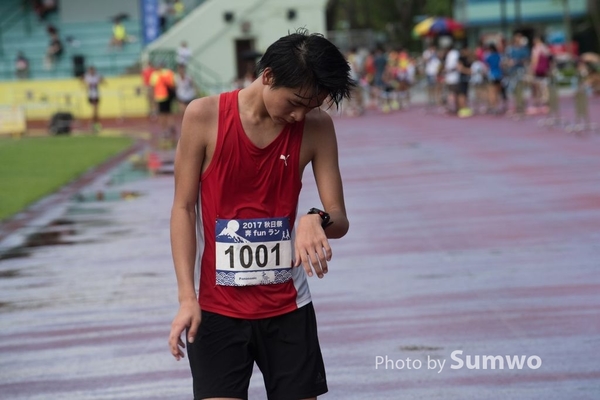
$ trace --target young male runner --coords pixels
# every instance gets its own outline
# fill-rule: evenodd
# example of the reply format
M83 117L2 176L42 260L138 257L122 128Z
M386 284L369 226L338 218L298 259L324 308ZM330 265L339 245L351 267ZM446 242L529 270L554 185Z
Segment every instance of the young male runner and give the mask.
M301 30L278 40L268 48L258 65L259 76L248 88L192 101L185 112L175 163L175 194L171 218L171 239L180 306L172 324L169 342L171 353L178 360L184 356L181 335L186 330L187 350L193 379L194 399L245 399L255 361L263 375L269 399L312 399L328 391L307 278L315 274L322 279L333 255L327 238L340 238L346 234L349 225L345 209L335 130L330 116L319 108L326 99L337 105L352 89L348 63L336 47L320 35ZM303 170L310 162L313 170L323 210L313 209L296 217ZM196 297L194 271L197 262L200 269L199 297Z

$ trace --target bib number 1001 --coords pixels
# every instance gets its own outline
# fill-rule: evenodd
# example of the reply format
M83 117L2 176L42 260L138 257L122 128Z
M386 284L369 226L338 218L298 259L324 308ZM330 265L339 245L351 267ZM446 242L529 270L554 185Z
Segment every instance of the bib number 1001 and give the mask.
M251 269L254 265L262 269L268 265L272 267L280 267L280 243L277 243L269 250L265 244L261 244L257 246L245 245L240 247L232 245L228 247L224 252L226 256L229 256L230 269L235 269L237 264L246 269Z

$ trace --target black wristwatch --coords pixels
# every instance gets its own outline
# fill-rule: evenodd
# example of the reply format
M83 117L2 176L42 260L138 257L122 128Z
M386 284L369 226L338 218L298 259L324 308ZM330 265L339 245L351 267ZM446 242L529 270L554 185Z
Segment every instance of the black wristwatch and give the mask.
M332 222L334 221L330 221L330 215L324 211L316 208L311 208L308 212L308 214L317 214L321 217L322 221L322 225L323 229L324 229L334 223Z

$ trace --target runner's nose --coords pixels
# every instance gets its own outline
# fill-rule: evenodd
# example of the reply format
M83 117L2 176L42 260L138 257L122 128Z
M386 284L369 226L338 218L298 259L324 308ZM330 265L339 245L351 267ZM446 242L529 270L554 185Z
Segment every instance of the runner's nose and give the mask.
M306 113L305 111L294 111L293 113L292 111L291 117L293 118L295 122L298 122L303 120Z

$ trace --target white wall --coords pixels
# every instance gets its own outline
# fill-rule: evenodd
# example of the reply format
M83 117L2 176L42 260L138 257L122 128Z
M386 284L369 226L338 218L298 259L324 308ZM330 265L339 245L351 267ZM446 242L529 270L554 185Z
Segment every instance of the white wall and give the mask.
M139 0L60 0L60 17L62 22L80 22L109 21L115 14L125 13L129 14L132 19L136 20L140 19L140 5Z
M302 26L312 33L326 33L325 12L326 0L207 0L189 16L148 47L147 50L177 48L181 41L186 40L197 61L218 73L222 82L232 82L237 76L235 45L236 39L254 39L256 51L264 52L271 43ZM226 11L234 12L234 20L230 23L225 22L223 15ZM286 18L288 9L296 9L296 18L291 21ZM241 30L244 22L250 23L250 29L246 34Z

